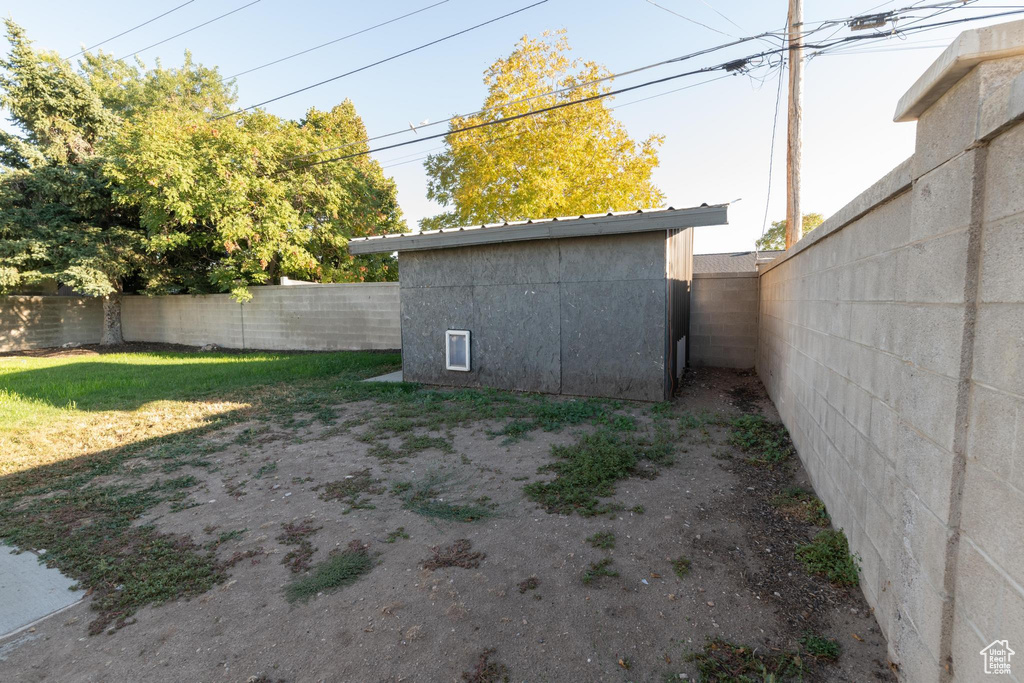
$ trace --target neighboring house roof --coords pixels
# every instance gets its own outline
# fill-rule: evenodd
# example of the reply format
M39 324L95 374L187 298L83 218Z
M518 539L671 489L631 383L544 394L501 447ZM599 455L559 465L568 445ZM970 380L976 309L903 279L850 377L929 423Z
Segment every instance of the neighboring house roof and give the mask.
M406 233L351 239L348 243L350 254L360 254L432 249L532 240L634 233L680 228L727 224L727 204L709 206L705 204L699 207L681 208L646 209L635 211L520 221L411 233Z
M756 264L772 261L785 251L748 251L740 252L705 254L694 254L693 273L715 273L756 272Z

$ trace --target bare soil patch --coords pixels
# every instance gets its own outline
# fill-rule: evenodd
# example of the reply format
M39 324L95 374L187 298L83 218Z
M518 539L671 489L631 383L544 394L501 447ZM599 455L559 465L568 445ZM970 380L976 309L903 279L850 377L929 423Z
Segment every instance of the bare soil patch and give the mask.
M585 418L545 432L543 413L529 430L515 419L470 419L424 426L432 397L395 408L370 400L341 404L318 420L291 414L288 422L253 420L195 438L194 450L204 465L183 464L172 476L196 478L183 494L148 509L132 526L208 549L224 577L206 591L134 613L131 624L87 635L96 613L85 603L38 625L32 639L0 644L0 679L24 681L179 680L368 681L643 681L696 680L712 666L757 666L762 661L809 681L890 680L885 641L859 591L808 574L795 552L823 527L778 505L777 495L792 487L811 488L795 457L773 465L757 464L730 439L730 420L750 411L778 420L755 375L703 369L688 374L684 391L671 405L617 404L613 415L601 416L582 403L556 401L551 409L560 419L586 409ZM590 489L580 443L606 458ZM131 468L117 472L117 481L131 483ZM478 409L466 398L466 415Z

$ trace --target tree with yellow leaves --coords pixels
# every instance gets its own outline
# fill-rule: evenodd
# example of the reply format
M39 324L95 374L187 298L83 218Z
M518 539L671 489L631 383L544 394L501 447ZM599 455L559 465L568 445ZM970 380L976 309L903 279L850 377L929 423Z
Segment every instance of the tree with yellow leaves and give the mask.
M451 120L445 151L427 158L428 197L449 208L448 212L420 221L424 230L499 221L645 208L664 204L664 195L650 180L664 136L652 135L641 143L635 142L607 106L609 98L593 100L496 125L458 132L465 128L609 92L611 81L593 82L611 75L602 65L569 58L569 43L563 30L534 39L523 37L509 56L496 61L483 75L488 94L480 113Z

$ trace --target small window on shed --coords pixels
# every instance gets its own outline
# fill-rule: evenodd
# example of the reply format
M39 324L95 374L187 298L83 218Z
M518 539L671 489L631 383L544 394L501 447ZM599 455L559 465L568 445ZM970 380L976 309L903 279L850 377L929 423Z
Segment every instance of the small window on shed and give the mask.
M446 370L470 371L470 332L466 330L448 330L446 333Z

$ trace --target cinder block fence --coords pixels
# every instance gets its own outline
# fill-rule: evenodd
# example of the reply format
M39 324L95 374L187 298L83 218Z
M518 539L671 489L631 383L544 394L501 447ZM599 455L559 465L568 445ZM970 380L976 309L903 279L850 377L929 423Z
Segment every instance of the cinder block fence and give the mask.
M708 366L747 369L754 367L757 353L758 277L756 272L741 273L694 273L692 280L689 364L696 366Z
M194 296L124 296L122 302L122 324L125 341L170 343L197 346L213 343L227 348L287 350L378 350L402 348L399 315L399 290L397 282L253 287L253 299L241 305L225 294ZM102 333L102 301L93 298L0 296L0 351L53 347L69 342L98 343Z
M862 566L861 583L905 681L984 680L982 649L997 639L1024 654L1024 123L1024 21L964 33L901 100L896 120L917 120L916 153L761 272L757 371L791 433L801 459L835 523L845 530Z

